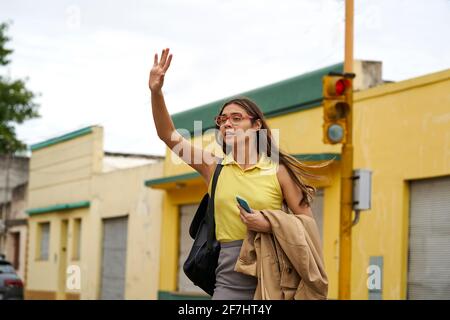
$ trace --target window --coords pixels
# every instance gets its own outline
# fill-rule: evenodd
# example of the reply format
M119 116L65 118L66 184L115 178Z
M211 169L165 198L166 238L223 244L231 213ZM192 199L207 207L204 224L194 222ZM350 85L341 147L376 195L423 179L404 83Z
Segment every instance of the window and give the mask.
M38 235L39 239L37 243L38 243L39 246L38 251L38 259L41 260L48 260L49 256L49 250L50 228L50 222L47 222L43 223L39 223L38 226Z
M81 254L82 224L82 218L78 218L74 220L73 239L72 241L73 245L72 256L72 260L80 260Z

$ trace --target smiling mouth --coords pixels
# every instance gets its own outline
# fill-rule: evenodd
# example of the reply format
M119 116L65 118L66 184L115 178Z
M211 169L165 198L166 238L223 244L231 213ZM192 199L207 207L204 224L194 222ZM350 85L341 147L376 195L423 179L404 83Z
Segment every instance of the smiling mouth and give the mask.
M236 134L232 132L225 132L225 137L232 136L236 136Z

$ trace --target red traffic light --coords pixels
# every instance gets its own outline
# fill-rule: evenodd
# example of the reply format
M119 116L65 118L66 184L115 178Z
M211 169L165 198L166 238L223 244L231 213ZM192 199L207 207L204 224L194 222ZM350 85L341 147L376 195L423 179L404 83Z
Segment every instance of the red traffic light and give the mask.
M341 76L325 76L323 80L323 95L325 99L334 99L338 97L344 96L351 88L351 81Z
M346 90L350 88L351 84L347 79L339 79L335 84L335 89L336 95L343 95L346 91Z
M344 79L339 79L335 84L335 89L336 95L340 95L344 94L344 93L346 89L346 83Z

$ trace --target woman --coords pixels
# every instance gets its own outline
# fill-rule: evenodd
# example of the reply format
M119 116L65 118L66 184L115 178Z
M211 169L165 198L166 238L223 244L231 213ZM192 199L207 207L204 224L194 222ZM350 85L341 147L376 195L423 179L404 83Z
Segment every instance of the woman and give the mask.
M315 178L305 169L323 167L330 162L316 166L306 166L288 154L278 149L274 142L262 112L256 104L247 98L238 98L225 102L215 119L219 142L225 155L222 161L223 167L216 186L215 205L216 239L222 243L216 275L216 287L212 299L230 299L249 300L253 298L257 282L256 278L234 271L234 267L240 252L240 248L248 230L259 232L271 232L271 225L259 210L285 208L295 214L303 214L313 217L310 206L315 189L303 182L303 178ZM154 64L149 75L149 87L151 91L152 111L158 136L173 151L177 150L177 154L202 176L210 192L210 183L218 160L208 150L199 150L177 132L165 105L162 89L165 74L170 66L172 56L167 48L162 51L161 60L155 53ZM248 200L252 212L248 213L236 203L236 195ZM195 154L202 154L202 161L189 161ZM189 150L191 154L183 154L183 150Z

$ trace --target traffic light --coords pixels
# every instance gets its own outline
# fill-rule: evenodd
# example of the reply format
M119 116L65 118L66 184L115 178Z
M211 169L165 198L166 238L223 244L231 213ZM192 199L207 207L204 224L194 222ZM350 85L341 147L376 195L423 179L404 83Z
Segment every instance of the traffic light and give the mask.
M347 117L350 111L351 101L352 79L341 75L328 75L323 77L323 102L324 112L323 135L323 143L330 144L345 143L347 134Z

